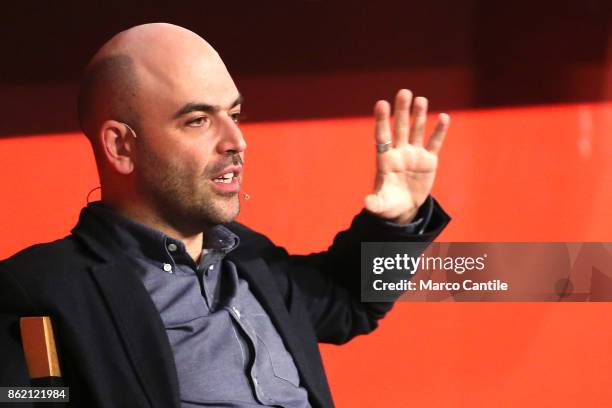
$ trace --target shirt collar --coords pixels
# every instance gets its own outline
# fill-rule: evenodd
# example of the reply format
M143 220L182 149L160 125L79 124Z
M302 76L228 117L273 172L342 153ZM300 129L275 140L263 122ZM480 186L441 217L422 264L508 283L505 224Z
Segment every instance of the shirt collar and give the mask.
M183 258L193 261L187 253L183 242L173 238L161 232L123 216L102 202L98 201L88 204L86 209L89 214L97 218L105 224L118 246L131 256L142 257L157 261L162 263L178 261ZM239 244L239 237L222 225L217 225L205 231L203 247L204 252L215 252L224 255L235 249Z

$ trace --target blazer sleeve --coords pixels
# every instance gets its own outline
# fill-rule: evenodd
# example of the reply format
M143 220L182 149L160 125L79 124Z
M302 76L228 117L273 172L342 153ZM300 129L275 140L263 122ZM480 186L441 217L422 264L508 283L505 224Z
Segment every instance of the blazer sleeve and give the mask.
M319 342L341 344L360 334L369 333L377 327L377 322L392 308L393 302L366 303L361 301L360 263L361 242L419 242L428 243L434 240L451 219L431 196L421 208L417 217L424 217L421 230L410 234L405 228L387 222L364 210L354 218L349 229L338 233L328 251L304 256L289 255L281 247L274 258L278 261L272 268L282 268L289 279L291 299L285 299L290 304L302 303L306 308L317 338Z

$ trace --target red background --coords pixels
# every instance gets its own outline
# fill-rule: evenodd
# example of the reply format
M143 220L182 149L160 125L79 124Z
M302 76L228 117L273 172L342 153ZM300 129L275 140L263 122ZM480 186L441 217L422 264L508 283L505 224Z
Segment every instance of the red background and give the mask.
M527 406L607 406L612 400L612 356L608 350L612 337L609 304L572 304L400 303L373 334L358 338L343 347L321 346L336 403L341 407L426 406L452 407ZM612 241L611 201L612 163L608 160L612 145L612 104L602 103L451 112L452 122L434 193L454 219L439 241ZM248 124L243 125L248 144L245 189L253 198L244 203L239 220L269 235L274 241L297 253L325 249L336 231L347 226L372 185L374 159L371 117ZM90 189L98 184L87 140L81 134L69 133L0 139L0 161L5 169L0 176L0 189L3 193L0 216L4 239L0 240L0 257L5 257L27 245L64 236L73 225Z

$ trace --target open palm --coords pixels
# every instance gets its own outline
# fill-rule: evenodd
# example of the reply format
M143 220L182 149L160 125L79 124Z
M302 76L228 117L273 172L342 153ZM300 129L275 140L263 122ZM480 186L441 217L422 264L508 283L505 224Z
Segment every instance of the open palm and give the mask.
M449 115L441 114L426 146L424 146L425 127L427 116L427 99L422 97L412 98L412 93L404 88L398 92L395 99L393 133L390 124L390 107L387 101L378 101L375 106L374 113L376 123L375 136L377 145L387 151L377 152L377 168L375 180L374 192L366 197L365 202L366 209L379 216L400 223L407 223L412 221L418 210L431 192L438 164L438 154L442 146L450 121ZM413 117L412 124L410 120L411 109Z

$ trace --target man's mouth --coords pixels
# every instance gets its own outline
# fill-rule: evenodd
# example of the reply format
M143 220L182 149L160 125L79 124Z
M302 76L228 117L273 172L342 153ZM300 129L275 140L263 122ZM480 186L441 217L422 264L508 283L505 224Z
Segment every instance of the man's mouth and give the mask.
M218 173L213 174L213 178L210 179L216 191L223 194L228 193L238 193L240 190L240 185L242 173L242 166L228 166L223 169L220 169Z
M219 183L230 184L235 176L236 177L238 176L233 172L228 172L212 180L217 183Z

